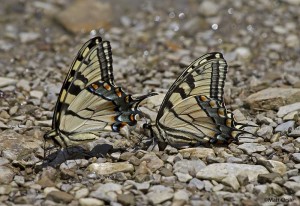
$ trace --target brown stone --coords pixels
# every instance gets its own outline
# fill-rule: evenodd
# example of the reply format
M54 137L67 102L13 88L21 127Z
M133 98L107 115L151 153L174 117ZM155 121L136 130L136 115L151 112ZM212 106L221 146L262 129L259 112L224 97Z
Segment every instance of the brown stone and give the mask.
M291 104L300 101L300 89L290 88L269 88L258 92L251 95L246 99L246 103L253 109L260 110L270 110L268 109L278 110L280 106L286 105L287 104Z
M58 14L57 19L67 30L73 33L84 32L89 32L92 30L102 28L109 29L111 25L113 15L111 15L112 11L111 4L102 2L95 0L88 0L84 1L78 0L65 10Z

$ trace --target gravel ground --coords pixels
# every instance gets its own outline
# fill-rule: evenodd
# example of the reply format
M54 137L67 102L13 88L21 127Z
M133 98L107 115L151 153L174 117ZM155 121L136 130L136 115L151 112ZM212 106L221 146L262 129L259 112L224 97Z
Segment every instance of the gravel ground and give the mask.
M299 16L300 0L263 1L170 1L163 3L156 1L98 1L94 0L82 1L26 1L1 1L0 43L0 205L114 205L174 205L300 205L300 60ZM225 103L234 113L238 121L258 124L257 128L248 129L256 135L244 135L238 144L231 143L228 147L203 147L180 149L168 147L163 151L146 151L136 146L142 136L137 127L127 139L119 134L108 133L96 141L84 146L89 152L75 148L70 151L53 151L51 164L43 164L44 145L43 134L50 129L54 106L60 89L71 62L83 42L89 40L89 31L98 28L103 38L110 41L112 45L116 83L132 95L155 91L161 94L148 99L140 108L153 120L165 93L184 67L196 58L209 51L222 51L229 65L225 88Z

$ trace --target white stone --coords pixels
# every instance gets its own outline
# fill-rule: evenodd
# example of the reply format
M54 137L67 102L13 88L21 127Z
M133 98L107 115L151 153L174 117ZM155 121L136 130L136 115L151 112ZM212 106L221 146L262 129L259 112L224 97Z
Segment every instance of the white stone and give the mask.
M42 91L41 91L34 90L30 91L30 96L37 99L41 99L43 96L44 95Z
M16 80L11 78L1 77L0 78L0 88L3 87L14 84L18 81Z
M207 166L199 171L196 176L200 179L205 179L212 180L221 181L229 175L233 175L237 177L239 174L243 173L248 176L249 181L254 181L256 180L258 175L261 174L268 174L269 172L266 168L260 165L237 164L234 163L215 163Z
M83 198L79 199L79 202L80 206L100 206L105 205L103 201L95 198Z
M133 172L134 170L134 169L133 165L126 162L119 162L117 163L92 163L92 164L88 166L87 170L93 172L94 172L99 175L107 175L119 172Z

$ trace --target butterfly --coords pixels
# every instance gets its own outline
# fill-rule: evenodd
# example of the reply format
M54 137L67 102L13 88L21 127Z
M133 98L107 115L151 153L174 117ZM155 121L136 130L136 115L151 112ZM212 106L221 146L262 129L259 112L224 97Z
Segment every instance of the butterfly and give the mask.
M154 124L144 123L144 128L150 130L151 136L158 140L160 149L164 147L168 144L177 147L188 145L195 145L201 143L229 143L233 141L237 141L239 136L244 133L249 133L240 129L248 125L236 122L233 114L226 109L223 98L225 81L227 72L227 64L222 54L218 52L208 53L200 57L190 64L173 83L167 93L162 103Z
M127 125L132 126L136 124L138 119L142 115L138 108L139 103L149 96L155 95L155 93L151 93L134 98L130 95L128 95L119 87L115 86L114 80L112 63L113 63L110 43L107 41L102 41L101 37L97 36L92 38L82 46L72 64L62 86L54 111L52 123L52 130L44 135L44 139L62 147L67 147L77 145L87 141L96 140L103 131L108 131L119 132L121 128Z

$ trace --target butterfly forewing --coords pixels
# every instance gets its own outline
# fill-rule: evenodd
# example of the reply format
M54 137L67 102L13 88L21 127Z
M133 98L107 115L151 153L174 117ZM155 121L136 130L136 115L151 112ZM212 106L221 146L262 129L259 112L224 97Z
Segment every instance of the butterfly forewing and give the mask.
M53 128L58 128L61 118L70 104L79 93L89 84L95 81L100 80L101 76L101 71L100 66L98 45L101 44L102 40L101 37L94 37L84 44L78 53L72 64L70 69L64 82L55 109L54 119L53 124ZM103 79L104 82L109 79Z
M164 110L160 110L158 114L159 119L162 115L162 114L168 111L168 108L170 108L175 104L190 96L200 95L199 94L203 95L223 101L224 87L227 70L227 65L224 59L222 54L216 52L207 54L199 58L189 65L183 72L176 80L171 87L168 92L161 106Z

